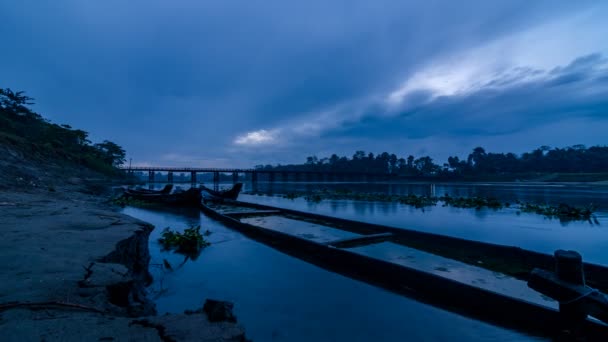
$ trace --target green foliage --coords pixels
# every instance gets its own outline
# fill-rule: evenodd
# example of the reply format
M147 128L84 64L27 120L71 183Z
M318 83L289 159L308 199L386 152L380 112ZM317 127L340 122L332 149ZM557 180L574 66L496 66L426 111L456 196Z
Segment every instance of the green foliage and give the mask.
M200 226L186 228L183 233L172 231L169 227L165 228L161 234L162 237L158 240L165 250L174 250L179 253L195 258L200 252L202 248L210 245L210 243L206 241L200 231ZM210 235L207 230L204 235Z
M351 158L338 156L334 154L327 158L319 158L315 156L309 156L303 164L273 166L269 165L259 165L255 167L262 170L301 172L322 172L374 174L380 174L389 176L454 179L489 180L544 179L551 181L595 181L608 179L608 146L594 146L588 148L582 145L576 145L565 148L552 148L543 146L530 152L526 152L519 156L513 153L491 153L480 147L476 147L465 159L461 159L457 156L450 156L443 165L436 164L430 156L424 156L416 158L410 154L407 159L385 152L376 155L357 150Z
M50 158L78 163L105 174L114 174L118 172L117 167L125 162L125 151L119 146L107 140L97 144L92 145L88 138L88 132L72 128L68 125L58 125L50 122L30 109L28 105L33 104L33 99L25 95L22 91L14 92L8 88L4 89L0 88L0 141L21 148L24 152L33 157L44 158Z

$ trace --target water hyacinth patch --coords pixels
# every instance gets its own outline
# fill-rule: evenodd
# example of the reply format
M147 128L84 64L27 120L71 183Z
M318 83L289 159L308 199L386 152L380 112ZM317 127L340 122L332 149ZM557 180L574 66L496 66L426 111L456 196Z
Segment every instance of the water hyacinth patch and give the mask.
M344 200L388 202L396 202L424 210L424 208L439 205L457 208L470 208L478 210L485 208L496 210L512 207L510 202L502 202L495 198L491 197L482 197L478 196L470 197L453 197L448 194L439 197L435 196L409 194L407 195L392 195L381 193L373 193L357 192L347 189L343 189L329 190L324 188L320 190L309 192L292 192L282 195L283 198L292 199L303 197L306 201L316 203L326 200ZM549 218L556 218L563 222L574 221L587 221L599 224L593 213L595 209L592 205L584 208L579 208L564 204L560 204L556 206L540 204L516 202L515 208L523 212L539 214ZM264 195L263 193L257 192L256 195Z
M211 244L207 241L206 241L200 231L201 226L197 226L193 227L187 228L181 233L176 231L172 231L169 227L165 228L161 234L162 237L158 240L165 250L173 250L179 253L187 255L193 258L197 256L203 248Z

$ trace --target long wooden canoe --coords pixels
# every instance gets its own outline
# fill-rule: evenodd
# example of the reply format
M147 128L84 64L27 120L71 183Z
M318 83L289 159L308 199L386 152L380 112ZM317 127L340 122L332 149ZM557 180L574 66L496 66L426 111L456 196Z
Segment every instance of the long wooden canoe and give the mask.
M162 193L143 193L135 192L129 189L125 190L123 196L126 198L132 198L147 202L170 205L177 206L191 206L198 207L202 199L201 188L190 188L184 191L177 191L168 194Z
M562 328L568 325L556 309L444 277L400 264L361 254L348 249L353 246L387 241L442 256L523 278L535 267L553 269L553 256L525 250L520 248L484 243L451 237L361 222L263 205L234 201L225 201L221 205L201 204L201 211L251 238L280 251L323 268L439 307L484 321L541 336L557 336ZM358 234L357 237L322 243L294 235L240 221L244 218L265 215L280 215L288 218L322 225ZM586 263L585 268L588 284L602 290L608 288L608 267ZM596 320L587 319L581 331L589 341L608 341L608 326ZM237 210L225 210L228 205L234 206Z
M231 200L236 200L243 187L243 183L235 183L232 188L224 190L214 190L207 187L203 185L200 187L213 199L218 200L222 200L226 199Z

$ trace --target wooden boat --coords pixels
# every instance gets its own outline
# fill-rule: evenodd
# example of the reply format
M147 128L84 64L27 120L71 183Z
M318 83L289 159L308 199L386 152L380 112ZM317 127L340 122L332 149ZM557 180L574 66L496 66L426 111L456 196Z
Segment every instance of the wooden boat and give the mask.
M128 189L131 193L146 194L169 194L173 188L173 184L167 184L163 189L159 190L155 190L145 189L141 187L138 187L134 189Z
M236 183L232 188L224 190L217 191L209 188L202 185L201 188L209 195L211 200L226 200L224 199L232 200L236 200L243 187L243 183Z
M525 250L520 248L490 244L410 230L378 225L263 205L234 201L219 203L200 204L202 211L247 236L280 251L328 270L452 311L484 321L541 336L555 336L564 325L564 319L557 309L557 302L551 307L472 284L442 276L388 260L359 253L355 247L387 242L428 251L436 255L444 255L477 266L481 265L493 271L499 270L523 278L535 267L553 269L553 256ZM318 225L357 234L357 236L338 240L321 242L305 238L306 234L295 234L259 225L263 217L305 221L309 225ZM584 267L589 285L605 291L608 287L608 267L586 263ZM586 319L583 324L585 337L589 341L608 341L608 326L596 320ZM288 223L285 227L294 227Z
M199 206L202 199L201 188L190 188L188 189L167 194L163 193L143 193L135 192L129 189L125 190L124 195L125 198L131 198L147 202L180 206Z

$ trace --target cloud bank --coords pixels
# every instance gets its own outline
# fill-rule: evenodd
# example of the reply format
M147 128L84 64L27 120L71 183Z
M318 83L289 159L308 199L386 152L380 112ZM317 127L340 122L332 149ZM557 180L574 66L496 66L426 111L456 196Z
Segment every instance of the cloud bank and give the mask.
M497 1L435 1L412 3L394 0L370 1L313 1L297 4L274 0L257 3L242 1L118 1L90 2L71 0L48 2L26 0L0 3L0 30L5 48L0 56L0 86L27 90L37 101L36 109L57 123L66 123L90 131L93 139L110 139L125 147L136 163L206 166L251 166L256 164L300 162L308 155L351 154L356 150L442 156L465 153L478 144L493 150L523 151L539 145L605 144L605 137L596 129L608 127L607 23L608 6L594 1Z

